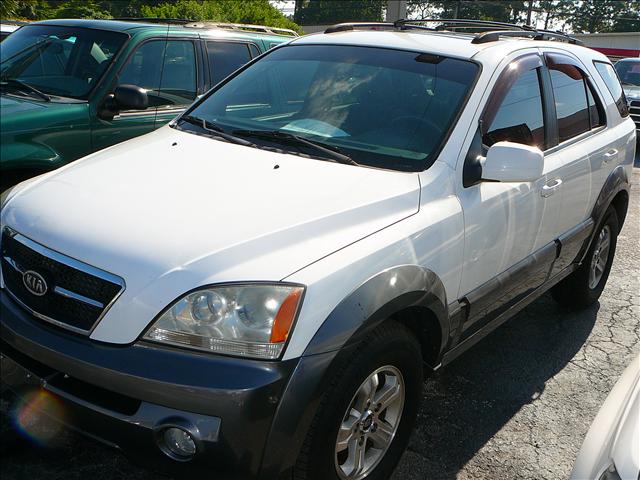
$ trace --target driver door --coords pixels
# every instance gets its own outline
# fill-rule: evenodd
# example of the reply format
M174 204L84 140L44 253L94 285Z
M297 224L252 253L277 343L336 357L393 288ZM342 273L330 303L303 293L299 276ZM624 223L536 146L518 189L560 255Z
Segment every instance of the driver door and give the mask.
M469 316L462 328L462 339L466 339L545 281L556 256L555 240L557 233L557 222L562 192L557 176L560 162L546 158L542 176L533 182L502 182L482 181L479 177L463 186L459 195L465 217L465 251L460 296L469 302ZM533 53L516 58L507 64L493 88L479 121L480 126L466 159L465 169L497 141L509 141L538 147L544 151L553 140L545 113L548 109L545 104L543 62L537 54Z

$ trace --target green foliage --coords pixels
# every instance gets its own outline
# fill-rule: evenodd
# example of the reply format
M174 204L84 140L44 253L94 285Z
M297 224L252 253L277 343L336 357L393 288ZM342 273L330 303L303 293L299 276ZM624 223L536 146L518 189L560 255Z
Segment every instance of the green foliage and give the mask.
M499 0L407 0L408 16L427 18L464 18L501 21L520 24L526 22L528 17L539 20L544 28L554 28L554 25L565 25L576 32L640 31L640 0L527 0L521 1Z
M184 18L196 20L210 20L223 22L259 24L277 27L288 28L300 31L299 27L292 21L288 19L277 9L270 4L268 0L207 0L203 1L189 0L179 0L172 2L166 2L156 5L143 5L140 10L141 16L147 17L170 18Z
M300 28L266 0L110 0L0 0L0 17L5 18L12 18L32 20L38 20L54 18L99 18L138 17L181 18L197 20L210 20L223 22L260 24L277 27L290 28L300 32Z
M386 0L297 0L294 13L294 19L298 24L311 25L322 25L350 21L381 21L383 18L383 10L386 5Z

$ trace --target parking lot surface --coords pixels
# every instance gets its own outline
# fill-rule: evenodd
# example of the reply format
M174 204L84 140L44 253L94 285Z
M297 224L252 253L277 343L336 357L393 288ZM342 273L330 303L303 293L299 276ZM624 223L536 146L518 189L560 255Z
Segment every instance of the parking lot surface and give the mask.
M632 197L625 226L619 237L616 257L607 286L598 304L584 312L563 311L547 294L426 382L417 427L393 480L408 479L537 479L557 480L568 476L583 439L600 406L624 369L640 351L640 169L635 168ZM74 433L58 430L55 425L43 422L33 427L37 434L29 439L12 428L16 421L8 410L8 397L3 394L0 424L0 476L4 479L128 479L145 480L166 478L135 467L119 453Z

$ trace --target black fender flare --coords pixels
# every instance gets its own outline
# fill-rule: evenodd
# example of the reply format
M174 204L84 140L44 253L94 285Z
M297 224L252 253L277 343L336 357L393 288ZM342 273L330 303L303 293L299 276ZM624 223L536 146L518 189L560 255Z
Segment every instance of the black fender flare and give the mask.
M626 170L623 165L618 165L609 175L602 188L592 210L591 217L594 223L594 227L591 234L587 239L583 246L578 258L582 262L589 249L607 210L618 193L622 191L630 192L630 181ZM619 218L621 228L624 222L624 218Z
M445 287L434 272L417 265L402 265L385 270L370 278L344 298L328 316L307 347L293 373L281 397L264 450L260 479L277 479L281 473L294 465L325 389L346 358L368 333L394 314L408 307L421 307L429 309L440 323L441 338L440 356L450 335Z

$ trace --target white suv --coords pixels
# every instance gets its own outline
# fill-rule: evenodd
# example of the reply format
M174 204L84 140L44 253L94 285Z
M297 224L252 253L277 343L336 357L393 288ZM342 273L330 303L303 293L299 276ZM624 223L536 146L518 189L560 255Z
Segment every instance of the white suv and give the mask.
M560 303L577 308L595 303L604 288L627 207L636 133L615 72L606 57L559 34L493 24L473 24L493 31L476 34L456 33L458 20L433 29L410 23L340 25L271 50L222 82L167 127L99 152L18 186L4 195L2 213L2 342L4 382L17 391L35 381L65 402L68 422L154 468L171 473L217 472L216 478L388 479L407 443L419 405L423 375L446 364L549 289Z

